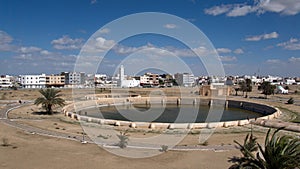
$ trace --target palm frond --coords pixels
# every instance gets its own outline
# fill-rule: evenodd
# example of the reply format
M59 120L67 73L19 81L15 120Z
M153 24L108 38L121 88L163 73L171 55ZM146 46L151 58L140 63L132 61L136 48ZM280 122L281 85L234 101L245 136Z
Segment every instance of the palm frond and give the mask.
M37 98L34 103L36 105L42 105L42 106L46 111L46 112L51 114L52 112L52 107L57 105L59 106L63 106L65 105L65 101L61 98L59 97L63 96L59 93L61 92L60 90L52 89L40 89L39 92L41 93L42 97Z

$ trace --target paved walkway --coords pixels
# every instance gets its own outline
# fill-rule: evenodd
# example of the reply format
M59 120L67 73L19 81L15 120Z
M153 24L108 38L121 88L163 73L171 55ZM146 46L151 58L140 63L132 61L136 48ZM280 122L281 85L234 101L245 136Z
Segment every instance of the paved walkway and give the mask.
M12 110L20 107L25 106L32 104L32 102L26 102L28 103L21 104L17 103L13 104L10 104L4 108L0 110L0 122L1 122L12 127L20 129L28 133L41 135L46 136L54 137L59 138L70 139L68 140L82 141L82 136L78 137L80 136L73 134L69 134L58 132L46 130L31 126L24 124L18 123L18 121L13 119L9 119L8 117L8 113ZM85 141L91 141L87 136L86 138L87 140Z
M18 122L20 120L9 119L7 115L12 110L20 107L25 106L32 104L32 102L26 102L28 103L21 104L17 103L8 105L4 108L0 110L0 122L1 122L12 127L20 129L26 132L31 134L35 134L44 136L48 136L52 137L65 139L82 142L84 137L73 134L57 132L58 131L51 131L42 129L24 124L22 124ZM205 150L205 151L209 150L217 152L227 151L232 150L237 148L233 145L216 145L200 146L196 145L198 146L176 146L169 150L189 151L192 150ZM145 147L137 145L129 145L128 147L132 148L153 149L160 149L160 145L151 147L147 146ZM103 147L108 148L118 148L118 146L104 144L106 145L102 145ZM94 143L90 138L85 136L85 141L88 143Z
M27 103L20 104L16 101L17 102L12 102L8 104L6 104L6 106L0 110L0 122L1 122L12 127L20 129L28 133L35 134L39 135L65 139L82 142L83 141L83 137L75 134L69 133L62 133L57 131L53 131L41 129L37 127L31 126L24 124L22 124L18 122L20 120L9 119L8 117L8 113L12 110L20 107L25 106L32 104L33 103L28 101ZM212 145L202 146L196 145L198 146L176 146L169 150L191 151L192 150L209 150L217 152L222 151L227 151L232 150L237 148L233 145ZM272 127L274 128L287 127L284 129L292 131L300 132L300 124L285 122L278 120L274 120L270 121L266 120L264 122L260 121L256 121L252 123L258 125L259 125L267 127ZM127 146L131 148L154 149L160 149L160 145L154 146L150 146L132 145ZM110 145L104 144L101 146L108 148L118 148L118 147L112 144ZM94 143L90 138L85 136L85 137L84 141L88 143Z

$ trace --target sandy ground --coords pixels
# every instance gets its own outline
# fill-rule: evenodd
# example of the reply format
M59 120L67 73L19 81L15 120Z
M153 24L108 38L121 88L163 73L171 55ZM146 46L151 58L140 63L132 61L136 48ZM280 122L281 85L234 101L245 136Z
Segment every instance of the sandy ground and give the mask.
M231 164L227 163L228 158L240 153L236 150L222 152L204 151L169 151L160 155L151 158L133 159L116 156L108 152L93 144L82 144L78 142L66 140L28 134L0 123L0 138L7 138L10 146L5 147L0 145L0 168L13 169L19 168L56 169L97 168L143 168L147 169L154 168L182 168L180 169L197 168L209 169L212 168L227 168Z
M84 144L74 141L43 136L33 135L0 123L0 144L3 144L4 139L8 140L9 146L0 146L0 168L39 168L49 169L56 168L70 168L74 169L89 168L156 168L170 168L191 169L196 168L219 169L227 168L232 164L228 162L229 157L237 156L241 155L238 150L233 150L218 152L210 151L170 151L151 158L134 159L121 157L112 154L94 144ZM41 111L40 108L33 105L14 110L10 113L9 117L17 120L22 123L44 129L81 135L82 129L78 123L66 117L59 113L54 115L38 115L31 113ZM241 143L245 136L250 130L250 125L247 126L223 129L219 129L208 139L208 145L234 145L233 140L237 140ZM288 98L293 97L296 101L296 103L300 103L300 97L298 93L291 95L279 95L269 96L269 100L243 98L240 96L231 96L230 98L270 104L285 109L287 109L300 114L300 110L298 105L289 105L285 104ZM35 98L39 95L37 90L26 90L14 91L9 90L5 91L0 91L0 98L8 100L31 100ZM199 145L198 134L191 134L184 139L179 145ZM259 142L263 142L266 128L254 126L254 133L258 138ZM140 132L128 133L136 137L150 137L154 133ZM63 97L70 101L71 90L63 90ZM264 96L255 91L247 95L251 96ZM0 104L0 109L4 106ZM293 135L298 133L289 133ZM58 107L57 111L61 110ZM294 90L300 90L296 88Z

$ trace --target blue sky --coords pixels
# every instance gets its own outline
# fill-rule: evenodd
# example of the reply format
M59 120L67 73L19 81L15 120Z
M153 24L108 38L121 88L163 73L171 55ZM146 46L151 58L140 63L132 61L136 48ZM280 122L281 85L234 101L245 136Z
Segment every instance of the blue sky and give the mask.
M55 73L74 70L74 65L82 47L92 35L105 25L114 20L127 15L143 12L160 12L174 15L187 20L193 24L204 33L214 46L220 57L227 75L240 75L249 74L291 76L300 76L300 0L260 0L250 1L230 0L226 1L214 0L178 0L174 1L142 0L59 0L29 0L25 1L9 0L0 0L0 74L24 74ZM189 56L191 52L187 52L188 47L181 42L165 36L150 34L138 35L124 40L116 45L115 39L108 39L108 34L114 34L109 28L102 30L103 36L99 48L104 49L115 46L104 58L100 65L98 72L112 74L118 65L130 54L142 49L154 48L158 50L167 50L179 57L191 68L194 74L199 75L206 74L202 64L195 56ZM162 26L166 29L173 29L180 28L180 25L166 22ZM155 57L160 58L161 52L157 52ZM139 22L132 26L140 27Z

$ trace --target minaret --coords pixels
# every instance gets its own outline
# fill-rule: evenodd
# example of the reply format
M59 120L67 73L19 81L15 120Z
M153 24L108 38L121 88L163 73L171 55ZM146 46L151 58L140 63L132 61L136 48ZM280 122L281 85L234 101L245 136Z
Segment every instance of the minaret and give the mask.
M123 81L125 78L124 71L124 67L122 64L119 69L119 87L122 87L123 85Z
M122 64L119 69L120 79L121 80L123 81L125 77L124 76L124 68Z

